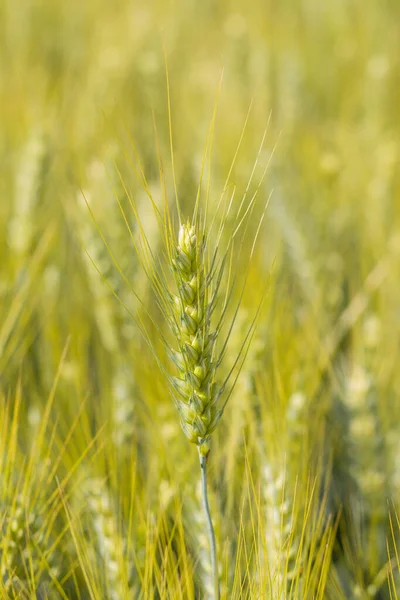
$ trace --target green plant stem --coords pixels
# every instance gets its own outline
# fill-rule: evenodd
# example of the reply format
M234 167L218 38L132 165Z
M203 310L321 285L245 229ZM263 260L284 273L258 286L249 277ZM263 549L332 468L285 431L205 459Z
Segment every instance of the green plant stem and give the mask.
M200 461L202 485L202 493L203 505L206 517L210 548L211 562L214 586L214 600L219 600L220 598L219 580L217 556L215 536L210 510L208 499L207 480L207 457L200 455Z

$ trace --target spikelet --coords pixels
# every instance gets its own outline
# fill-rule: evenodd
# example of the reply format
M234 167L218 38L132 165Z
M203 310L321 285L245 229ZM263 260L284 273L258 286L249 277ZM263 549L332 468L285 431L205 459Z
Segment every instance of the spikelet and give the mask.
M210 447L210 437L217 426L223 411L217 406L222 389L216 380L217 363L215 353L216 332L211 330L211 317L213 309L213 299L209 298L207 276L204 259L204 249L203 240L199 240L194 227L188 224L181 226L173 264L173 271L178 293L173 298L173 312L170 322L180 350L172 354L180 375L172 380L176 392L175 397L180 416L182 428L187 438L198 446L201 455L207 455Z

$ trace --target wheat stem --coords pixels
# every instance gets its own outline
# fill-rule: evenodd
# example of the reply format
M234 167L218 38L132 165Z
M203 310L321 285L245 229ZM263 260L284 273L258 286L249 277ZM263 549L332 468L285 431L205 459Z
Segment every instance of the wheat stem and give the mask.
M214 585L214 599L219 600L220 598L218 566L215 535L210 510L208 499L207 482L207 456L203 456L199 451L200 464L201 470L202 492L203 503L207 524L208 533L210 545L210 554Z

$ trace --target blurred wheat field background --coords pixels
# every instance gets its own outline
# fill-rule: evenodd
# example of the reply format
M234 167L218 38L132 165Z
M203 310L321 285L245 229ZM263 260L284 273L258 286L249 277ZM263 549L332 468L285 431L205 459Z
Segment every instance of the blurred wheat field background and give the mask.
M191 216L203 172L203 197L208 197L210 218L218 218L220 194L232 197L232 211L258 194L241 251L234 255L234 267L243 275L264 206L268 204L251 261L245 291L226 352L228 364L234 362L266 286L266 294L253 339L218 429L213 433L209 463L209 496L217 542L222 599L400 599L400 286L400 4L394 0L357 2L308 0L169 2L6 0L0 4L0 403L0 597L6 599L213 599L208 537L201 502L199 461L196 449L184 436L164 378L133 317L147 318L142 308L158 309L132 241L141 236L131 199L157 258L162 255L159 225L149 195L160 208L167 193L176 227L176 190L185 216ZM159 355L165 353L155 331L164 327L161 316L148 328Z

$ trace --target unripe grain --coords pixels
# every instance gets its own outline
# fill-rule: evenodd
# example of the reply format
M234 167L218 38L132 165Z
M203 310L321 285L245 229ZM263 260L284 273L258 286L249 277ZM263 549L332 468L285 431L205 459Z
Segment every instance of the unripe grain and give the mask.
M179 371L179 376L173 379L173 386L178 393L176 400L181 419L182 429L189 440L197 445L202 456L209 452L209 437L216 427L222 415L222 411L216 406L219 395L218 384L215 380L216 366L214 355L215 336L211 329L211 303L208 298L203 243L198 239L194 226L187 224L180 227L178 242L172 262L174 277L178 294L172 298L172 309L171 325L177 339L179 352L173 352L173 360Z

